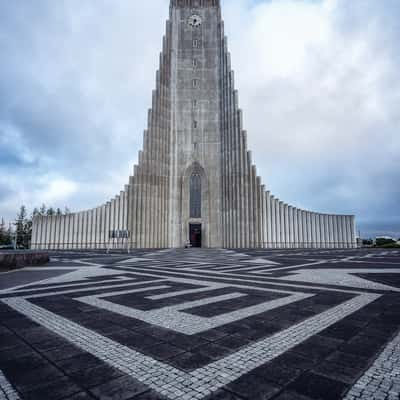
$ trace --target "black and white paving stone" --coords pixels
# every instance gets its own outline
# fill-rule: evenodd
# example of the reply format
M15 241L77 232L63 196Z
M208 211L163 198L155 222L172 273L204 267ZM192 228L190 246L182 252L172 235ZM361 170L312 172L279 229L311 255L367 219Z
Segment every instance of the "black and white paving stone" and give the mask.
M43 268L32 267L0 276L0 400L44 400L113 399L117 400L266 399L287 400L354 399L400 400L400 252L395 250L211 250L190 249L106 254L99 252L74 252L54 253L50 264Z

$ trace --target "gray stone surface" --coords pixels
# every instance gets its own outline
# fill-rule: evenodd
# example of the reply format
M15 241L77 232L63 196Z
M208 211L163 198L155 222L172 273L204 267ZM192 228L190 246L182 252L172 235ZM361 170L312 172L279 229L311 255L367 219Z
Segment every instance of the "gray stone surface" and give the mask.
M0 291L0 399L113 399L143 400L224 399L297 399L381 399L398 400L400 324L400 252L372 250L242 250L193 250L136 251L132 254L92 252L68 252L56 254L47 269L64 273L38 282L35 277L37 268L28 268L21 272L32 273L32 281L15 282L16 286ZM310 281L302 275L305 264L313 268L313 276L324 278ZM325 274L333 266L335 274ZM352 278L359 275L363 282Z

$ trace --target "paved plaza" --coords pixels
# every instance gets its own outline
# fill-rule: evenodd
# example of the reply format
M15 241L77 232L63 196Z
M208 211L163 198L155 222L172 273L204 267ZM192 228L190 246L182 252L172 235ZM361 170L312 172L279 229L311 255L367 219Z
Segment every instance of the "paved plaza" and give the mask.
M92 399L135 400L189 400L193 399L244 400L310 400L325 399L400 400L400 251L372 249L356 250L188 250L135 251L131 253L73 252L54 253L47 267L30 267L20 271L0 274L0 400L79 400Z

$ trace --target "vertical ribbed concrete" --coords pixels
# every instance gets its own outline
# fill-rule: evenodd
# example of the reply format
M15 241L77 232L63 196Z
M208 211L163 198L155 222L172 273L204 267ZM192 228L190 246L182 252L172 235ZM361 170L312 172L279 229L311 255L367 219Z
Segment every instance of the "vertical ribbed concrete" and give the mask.
M138 161L123 191L108 202L92 210L60 217L35 217L33 222L32 248L82 249L87 248L150 248L183 247L190 238L190 224L201 224L202 247L250 248L339 247L355 247L355 217L318 214L293 207L279 200L267 191L252 162L251 152L247 149L247 134L243 127L243 116L239 106L239 96L236 90L227 40L224 31L219 0L172 0L156 76L148 122L143 135L143 150L139 152ZM201 176L201 217L193 219L190 213L190 178L193 173Z

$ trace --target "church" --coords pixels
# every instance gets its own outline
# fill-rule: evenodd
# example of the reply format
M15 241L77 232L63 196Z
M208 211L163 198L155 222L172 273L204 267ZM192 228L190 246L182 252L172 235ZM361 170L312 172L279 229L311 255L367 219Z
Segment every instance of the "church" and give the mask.
M31 248L38 249L148 249L193 247L216 248L354 248L356 244L354 216L325 214L296 208L275 197L263 184L252 161L252 157L247 145L247 133L243 127L240 108L221 14L220 0L171 0L169 13L152 100L152 106L148 113L148 123L144 133L143 148L127 184L117 196L99 207L93 209L61 216L35 217L33 221Z

